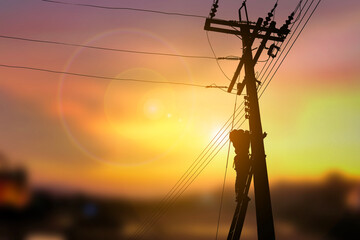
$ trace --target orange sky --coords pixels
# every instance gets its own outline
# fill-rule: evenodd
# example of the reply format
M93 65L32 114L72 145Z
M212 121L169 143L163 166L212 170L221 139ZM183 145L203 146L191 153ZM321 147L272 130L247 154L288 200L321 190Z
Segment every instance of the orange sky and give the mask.
M182 86L110 81L22 70L0 68L0 149L17 164L26 165L30 170L33 185L64 189L73 189L102 194L133 196L148 196L166 193L187 168L197 157L233 112L234 96L216 89L195 88ZM265 141L270 180L289 178L316 178L334 169L357 177L360 172L359 155L360 87L359 52L359 34L360 10L358 1L324 1L320 6L261 99L263 127L269 134ZM35 38L124 49L192 55L212 55L203 26L205 20L134 12L123 12L58 5L33 0L24 2L6 0L1 3L1 35ZM0 39L1 64L17 65L123 78L138 78L148 80L227 85L228 81L218 68L214 60L192 59L130 54ZM123 6L207 15L212 1L185 2L157 0L150 3L146 1L105 1L108 6ZM227 145L204 171L191 189L207 191L221 185L226 159ZM241 53L241 41L233 36L209 33L217 56L237 55ZM255 21L257 16L265 16L272 4L261 1L249 1L249 15ZM230 19L236 16L237 1L220 3L218 18ZM298 1L279 2L276 18L280 26ZM227 76L232 77L237 61L221 62ZM235 171L229 170L231 183ZM97 1L78 1L86 3L100 3ZM257 71L263 66L259 63Z

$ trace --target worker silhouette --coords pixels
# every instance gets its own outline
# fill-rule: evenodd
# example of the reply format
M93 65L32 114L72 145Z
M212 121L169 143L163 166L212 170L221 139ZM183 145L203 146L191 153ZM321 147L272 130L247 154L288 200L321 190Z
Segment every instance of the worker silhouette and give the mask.
M245 131L240 129L241 130L233 130L230 134L230 140L233 144L235 151L236 155L234 159L234 166L236 173L235 191L236 195L236 201L240 200L244 191L251 164L251 161L249 155L250 139L250 135L249 131Z

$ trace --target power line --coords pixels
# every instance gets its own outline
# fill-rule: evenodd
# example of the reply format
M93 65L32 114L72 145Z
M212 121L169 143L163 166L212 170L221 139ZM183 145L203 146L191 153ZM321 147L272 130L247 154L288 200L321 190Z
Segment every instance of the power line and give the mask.
M179 187L179 184L175 189L169 196L173 195L174 196L170 197L169 203L164 203L165 209L160 208L161 212L156 215L151 219L149 223L144 224L144 225L140 231L140 232L136 234L135 239L140 239L142 234L146 233L158 220L161 216L167 212L167 211L174 203L192 183L197 177L212 160L225 145L228 141L228 139L213 156L211 156L214 152L225 139L227 135L224 136L222 135L226 132L224 130L223 132L215 142L218 141L223 136L223 137L220 141L211 152L200 165L195 171L193 171L194 169L200 162L205 156L201 157L197 164L193 168L190 172L191 175L190 178L188 173L186 177L188 179L185 183L180 189L177 193L173 194ZM244 116L244 115L234 124L237 125ZM216 144L214 143L207 151L205 154ZM240 125L239 127L246 121L244 120ZM232 115L228 121L228 124L229 120L234 116ZM222 130L222 129L217 133L218 135ZM184 182L184 178L181 182L182 183ZM265 91L263 90L262 94ZM235 118L237 118L238 114ZM237 111L240 107L236 110ZM225 129L226 130L229 126Z
M76 76L91 78L101 79L108 80L127 81L132 82L148 83L159 84L165 84L180 85L196 87L206 88L209 86L205 85L196 84L179 82L162 81L146 80L142 79L128 78L121 78L102 76L97 75L93 75L78 73L62 71L53 70L41 68L28 67L26 66L12 65L0 64L0 67L29 70L36 71L52 73L58 74L62 74Z
M270 63L267 67L266 66L268 64L269 58L265 61L265 62L263 66L258 75L258 77L260 77L263 71L266 67L264 74L260 79L260 80L262 79L269 68L274 60L274 58L271 59ZM300 7L300 11L297 17L293 23L291 24L290 31L290 33L295 24L300 17L302 12L302 10ZM298 4L294 10L295 14L296 13L298 9L303 1L304 0L300 0ZM283 41L278 48L281 48L284 43ZM309 0L306 0L305 4L303 5L305 6ZM278 43L276 43L276 46L278 46ZM274 14L274 19L275 17L275 12ZM293 34L297 31L295 30ZM289 39L288 43L290 41Z
M210 42L210 38L207 30L206 32L207 40L211 50L213 54L214 58L216 61L216 63L218 67L224 76L230 81L231 81L231 80L224 71L220 65L218 61L219 58L217 57L212 45L211 40Z
M138 82L155 83L160 83L177 84L202 87L208 87L206 86L183 83L166 82L154 81L149 81L137 79L119 78L114 78L101 76L97 76L85 74L74 73L44 69L35 68L22 66L16 66L0 64L0 67L3 67L21 69L34 70L53 73L58 73L71 75L89 77L94 78L98 78L110 80L134 81ZM215 155L211 157L210 161L206 163L207 164L203 167L203 165L206 161L211 155L217 147L210 153L209 157L206 158L200 166L192 175L186 182L187 185L184 190L184 185L179 191L183 190L177 197L178 198L191 184L194 180L203 170L216 155L220 150L223 146L216 152L216 154ZM188 184L188 182L198 171L202 166L203 168L190 183ZM217 146L223 141L226 136L220 141L220 142Z
M177 198L181 196L181 195L189 186L188 184L182 192L177 192L180 193L177 197L176 196L175 201L173 198L173 202L176 201ZM200 173L201 173L204 168L193 178L193 180L189 183L191 184ZM206 167L215 156L216 154L209 160L205 166ZM196 172L201 168L198 168L195 173L196 175ZM220 150L224 145L219 149L218 153ZM220 141L222 142L224 139L224 138ZM183 188L183 187L179 190L181 191ZM265 88L262 93L264 92L266 88ZM205 158L205 161L209 158L209 156L206 160ZM193 175L192 175L189 180L190 180ZM270 80L271 82L272 77ZM274 75L276 73L275 71ZM186 184L188 182L187 180ZM166 213L166 210L165 211Z
M274 57L272 60L270 64L266 69L263 75L260 79L260 82L264 77L266 75L265 79L259 88L259 90L264 86L270 75L277 64L282 57L289 44L295 35L295 34L298 30L302 22L313 4L315 0L311 0L304 14L301 18L296 27L293 33L290 37L286 43L283 52L282 50L275 62L272 64ZM281 65L281 64L284 59L285 58L283 58L280 64L279 66L278 64L277 70ZM309 0L307 0L304 5L304 9L305 7ZM270 68L271 65L271 68L269 72L267 73L268 69ZM292 29L294 25L292 25L291 29ZM281 47L283 44L283 43L279 46ZM288 49L288 53L290 50L291 49ZM315 7L314 11L316 9ZM311 17L310 15L309 19ZM294 43L296 41L295 39Z
M226 143L227 141L221 147L215 155L211 157L211 158L200 171L199 173L198 171L209 158L213 152L225 138L226 136L219 142L219 143L206 159L204 161L190 177L185 184L187 184L190 179L196 174L196 176L191 180L190 185L195 179L203 170L210 162L216 155L220 150ZM140 233L145 233L158 219L159 218L165 213L170 206L169 206L164 210L166 211L162 211L157 218L148 224L148 227L145 226ZM174 197L173 198L173 199L169 200L174 202L170 203L171 206L189 186L189 183L188 185L184 185L177 194L179 195ZM311 14L300 32L297 36L295 40L292 44L292 47L300 34L309 20L319 4L321 0L319 0L319 1L315 8ZM262 94L258 97L260 98L266 89L266 86L261 93ZM276 73L277 72L275 72L270 80L267 85L268 85L273 77ZM226 132L224 131L220 136L218 139ZM282 63L283 62L286 56L282 59ZM288 53L291 49L291 48L286 52ZM237 124L240 120L235 124L236 126ZM217 133L219 133L223 130L221 130ZM211 149L214 145L214 143L211 147ZM184 191L182 189L185 187ZM300 21L299 25L302 22ZM280 64L277 69L280 67ZM257 90L260 91L260 89ZM303 18L305 17L304 15ZM295 31L296 32L297 28Z
M160 213L153 213L151 217L146 219L144 222L133 235L135 238L141 238L141 235L149 230L150 227L156 223L163 214L165 214L170 207L183 193L192 183L197 177L212 160L224 146L225 144L221 146L219 150L212 156L211 156L221 143L225 140L228 134L224 135L229 127L234 125L234 120L238 118L240 114L239 110L243 104L242 104L237 108L235 107L233 115L226 122L202 152L195 160L178 181L173 187L166 195L164 199L160 203L158 209ZM235 124L236 126L239 122L245 115L244 113L240 118ZM223 137L217 145L215 146L216 142L222 137ZM205 157L214 146L215 147L210 153L207 157ZM233 119L232 123L230 125L230 119ZM244 120L239 127L246 121ZM244 110L243 106L240 111ZM201 161L203 162L198 166Z
M300 31L291 45L284 57L280 63L270 79L263 90L264 91L260 94L260 98L262 96L264 92L267 88L270 83L285 59L295 43L305 27L309 21L315 11L319 5L322 0L319 0L315 7L308 18ZM300 23L302 20L301 18L301 20Z
M222 189L221 194L219 211L218 216L217 227L216 231L216 235L215 239L217 240L219 231L221 217L223 202L224 197L225 187L227 175L228 165L230 154L231 142L229 141L227 156L226 160L224 176ZM236 108L237 104L237 100L238 94L237 96L236 94L235 99L232 124L230 132L233 130L235 118Z
M40 0L44 2L57 4L68 5L78 6L85 7L96 8L110 10L124 10L142 12L152 13L166 15L185 17L197 18L206 19L206 17L204 16L197 15L193 14L189 14L174 12L170 12L162 11L147 9L136 8L124 7L117 7L109 6L97 5L89 4L73 3L60 1L52 0Z
M297 17L292 24L292 25L296 23L300 17L302 12L303 8L301 8L301 4L303 0L300 0L297 6L294 11L295 12L297 12L298 9L300 9L300 11ZM305 2L304 6L304 8L306 4Z
M211 151L212 148L214 147L216 143L227 131L230 126L230 121L235 117L232 115L221 128L206 147L194 161L172 188L160 202L159 207L155 211L159 210L159 212L164 210L162 209L167 206L176 196L181 190L189 180L193 176L189 176L195 171L195 173L198 171L202 164L198 165L210 151L210 154L206 157L204 161L206 161L216 148ZM147 225L155 223L157 221L153 219L159 217L158 214L154 213L148 218L147 218L134 234L135 237L139 235L143 231L146 229ZM236 113L235 119L239 117L240 113L244 108L243 108L238 112L242 105L241 105L236 109L237 115ZM244 117L243 114L240 119ZM219 142L223 141L224 137L223 139Z
M205 160L201 163L199 167L197 167L198 165L202 160L208 152L215 144L215 143L211 145L211 147L206 151L205 155L198 160L198 158L194 161L192 165L196 163L195 167L189 166L191 167L186 171L187 175L184 179L184 174L180 180L182 180L181 181L179 185L174 185L176 186L175 190L172 189L170 194L169 201L170 203L164 203L160 208L160 213L153 215L149 222L147 219L141 228L135 233L135 237L141 238L141 235L148 231L150 227L156 223L156 222L166 211L163 210L163 208L168 206L171 202L174 198L178 198L179 192L181 196L180 192L184 187L188 181L192 178L194 174L196 174L213 152L218 147L215 147L212 151L209 156L205 158ZM229 123L227 127L222 133L223 128L216 134L218 135L221 131L222 132L217 141L224 135L225 131L225 130L229 128ZM183 185L178 192L177 190L181 184L182 186ZM224 140L226 136L220 141L220 143ZM226 125L232 117L228 120L228 121L223 127ZM187 173L189 169L191 173ZM186 181L185 184L182 184L185 181ZM190 177L188 176L192 174ZM192 167L191 171L190 169Z
M225 145L228 143L229 139L227 139L224 143L223 141L227 138L226 134L217 144L210 154L201 164L196 171L192 173L192 174L178 192L177 195L173 196L173 197L165 207L152 222L148 223L148 226L146 227L138 234L136 239L141 239L142 235L148 231L160 218L160 217L166 213L169 209L177 200L188 188L209 164ZM242 117L233 125L235 126L239 123L242 118ZM238 126L239 127L244 123L246 119ZM214 151L218 148L216 152Z
M77 47L81 47L91 49L110 51L129 53L136 54L157 55L161 56L176 57L190 58L201 59L212 59L210 60L216 59L216 58L209 56L188 55L178 54L165 53L155 52L142 51L132 50L123 49L109 48L96 46L86 45L80 44L68 43L57 41L45 40L29 38L19 37L4 35L0 35L0 38L6 39L17 40L23 41L40 43L66 46ZM229 60L238 60L233 57L229 56L230 57L222 57L219 59L224 60L222 59Z
M157 220L153 218L158 218L163 214L156 214L156 211L162 212L164 207L166 207L169 203L171 201L178 195L181 190L193 175L195 169L195 174L200 168L204 162L198 166L201 161L202 161L207 154L208 158L207 156L204 161L209 158L216 148L211 151L212 148L220 138L224 136L230 126L230 121L235 117L232 115L221 128L206 147L194 161L172 188L160 202L157 208L142 224L133 235L134 237L138 237L141 232L146 231L147 225L153 225ZM236 113L235 119L239 117L240 113L239 110L243 104L242 104L236 109L237 115ZM241 120L244 116L244 113L240 118ZM227 135L219 142L221 143ZM241 111L245 108L243 107L240 111ZM210 152L208 156L209 150ZM192 176L188 176L192 174ZM180 191L179 189L180 186Z
M184 186L184 181L186 181L192 173L193 172L198 170L199 169L198 165L215 145L218 140L222 137L229 127L230 125L230 121L233 117L232 115L226 122L212 139L209 143L199 155L188 168L178 181L176 183L173 187L166 195L162 201L161 201L157 210L162 211L164 207L169 203L166 202L172 201L172 200L179 192L179 186L181 189L183 184ZM140 226L134 235L138 235L149 223L146 222L150 222L154 221L154 219L159 214L154 213L150 218L150 219L145 220L141 227ZM238 114L237 113L236 118L240 115ZM240 107L236 110L238 111ZM210 154L211 155L212 151Z
M155 81L149 81L137 79L127 79L113 78L101 76L96 76L84 74L73 73L57 71L52 70L35 68L19 66L1 65L0 64L1 67L18 68L30 70L34 70L46 72L57 73L87 77L98 78L110 80L136 81L137 82L157 83L176 84L192 86L201 87L206 87L206 86L184 83L165 82ZM211 157L211 158L195 177L191 181L189 185L186 185L185 189L183 189L185 185L180 189L181 193L174 199L176 200L186 190L195 179L211 161L221 149L224 145L223 145L214 156ZM260 96L261 97L267 86L268 86L276 72L279 67L286 57L288 53L291 49L298 37L301 33L307 23L312 15L312 14L310 16L303 27L288 51L273 75L262 92ZM187 184L190 179L197 173L200 168L198 168L195 172L188 180L185 184ZM317 7L321 1L322 0L319 0L319 1L312 13L314 12ZM203 163L207 161L209 158L208 156ZM212 151L209 156L211 156L211 154L215 151ZM220 143L225 139L226 138L223 138ZM201 164L202 168L203 164ZM219 145L218 143L217 148Z
M259 77L259 81L263 81L262 80L270 68L270 71L262 84L259 89L265 84L269 75L278 61L281 57L284 51L282 51L281 51L279 55L276 59L274 58L271 59L270 64L267 65L268 62L265 63L260 72L258 76ZM296 26L294 31L290 37L286 42L284 49L285 50L287 47L292 38L297 31L300 24L301 24L302 20L305 16L314 1L315 0L312 0L312 1L308 7L307 11L305 13L302 17L301 21ZM296 24L291 24L290 31L291 32L295 25ZM282 42L279 46L280 50L284 44L284 42ZM304 7L306 6L309 0L306 0ZM301 14L301 12L300 12L298 17L296 18L300 18ZM261 75L264 69L265 69L265 70L262 76ZM298 5L303 1L301 0L300 1L300 2ZM277 45L279 43L276 43L276 47ZM297 7L296 9L293 11L296 11Z

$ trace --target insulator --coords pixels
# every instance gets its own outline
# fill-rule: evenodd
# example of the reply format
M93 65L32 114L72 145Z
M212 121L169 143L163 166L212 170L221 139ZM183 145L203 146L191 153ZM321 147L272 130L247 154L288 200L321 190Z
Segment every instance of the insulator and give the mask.
M286 24L287 26L291 24L291 23L294 18L294 11L288 18L288 20L286 20Z
M245 110L245 112L250 112L250 108L246 107Z
M249 119L250 117L249 113L248 115L247 113L245 116L246 119Z
M248 96L244 96L244 99L247 101L249 101L249 97Z
M263 22L265 23L263 25L264 27L268 25L269 21L272 19L270 18L274 15L272 13L268 13L268 15L265 19L267 20Z
M210 17L213 18L216 14L218 6L218 4L216 3L214 3L210 13Z
M278 4L277 5L277 1L276 3L271 11L269 12L267 17L265 18L266 20L263 25L264 27L268 25L268 24L271 19L272 16L273 18L274 14L273 14Z
M286 20L284 25L280 28L280 31L278 35L281 36L288 34L291 31L288 28L294 18L294 14L296 13L292 12L290 16L289 14L288 20Z

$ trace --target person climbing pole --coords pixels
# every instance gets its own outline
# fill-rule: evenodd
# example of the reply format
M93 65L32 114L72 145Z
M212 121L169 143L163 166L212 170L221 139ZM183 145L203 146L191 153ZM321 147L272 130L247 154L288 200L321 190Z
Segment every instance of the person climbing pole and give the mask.
M250 135L249 131L245 131L241 129L237 130L233 130L230 134L230 141L232 142L235 149L236 157L235 155L233 167L234 166L236 173L235 191L236 195L236 201L240 201L245 188L251 165L251 162L249 154L250 140Z

